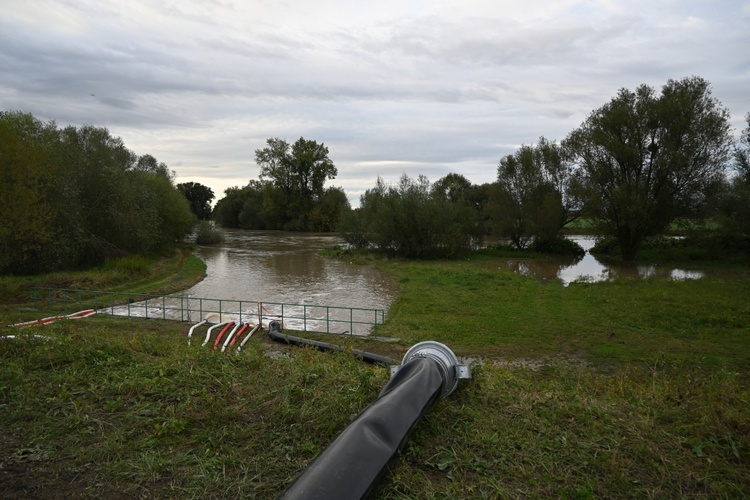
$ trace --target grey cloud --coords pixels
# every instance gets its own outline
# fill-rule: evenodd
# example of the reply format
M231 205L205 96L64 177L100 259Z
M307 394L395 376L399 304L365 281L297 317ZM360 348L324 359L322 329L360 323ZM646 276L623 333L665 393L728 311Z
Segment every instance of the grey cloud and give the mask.
M730 107L736 126L750 107L747 96L750 74L748 15L729 0L703 11L697 5L649 0L621 14L587 3L574 3L567 11L556 5L556 18L544 19L544 9L524 18L499 8L470 17L445 18L436 7L431 17L419 17L414 8L380 14L378 23L330 22L329 13L311 9L311 19L297 17L302 5L257 2L241 3L219 1L171 4L131 3L126 11L117 4L76 2L86 29L41 29L5 18L0 21L0 96L4 108L25 110L60 123L105 125L138 154L149 153L173 167L181 178L216 179L215 193L258 176L253 153L269 136L295 140L300 136L325 142L340 170L336 183L359 194L373 185L377 174L397 179L400 174L426 174L432 182L452 171L470 174L472 182L491 180L500 157L541 136L560 141L592 110L608 101L621 88L646 83L659 87L668 79L697 74L712 81L716 96Z

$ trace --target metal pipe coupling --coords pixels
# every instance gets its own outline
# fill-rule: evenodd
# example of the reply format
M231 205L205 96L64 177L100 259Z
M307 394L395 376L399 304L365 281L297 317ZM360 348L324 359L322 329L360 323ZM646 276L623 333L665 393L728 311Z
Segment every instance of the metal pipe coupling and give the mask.
M436 362L441 372L444 382L442 391L439 397L447 397L457 388L459 379L471 379L471 370L469 365L460 364L458 359L452 350L442 343L435 341L423 341L411 347L405 354L400 365L392 365L390 368L391 379L397 373L399 369L414 359L419 358L426 358L431 359Z

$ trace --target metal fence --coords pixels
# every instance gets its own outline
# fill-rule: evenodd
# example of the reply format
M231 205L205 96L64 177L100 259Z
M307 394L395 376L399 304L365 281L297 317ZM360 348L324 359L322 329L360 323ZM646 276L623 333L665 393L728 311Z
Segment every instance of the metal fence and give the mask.
M191 322L201 321L209 314L218 314L219 321L231 320L265 325L271 320L280 320L286 329L311 332L342 333L357 335L367 335L384 323L385 309L343 307L323 305L201 298L184 295L157 295L50 288L33 288L31 297L38 303L44 302L47 310L70 312L83 309L95 309L98 313L131 317L164 319Z

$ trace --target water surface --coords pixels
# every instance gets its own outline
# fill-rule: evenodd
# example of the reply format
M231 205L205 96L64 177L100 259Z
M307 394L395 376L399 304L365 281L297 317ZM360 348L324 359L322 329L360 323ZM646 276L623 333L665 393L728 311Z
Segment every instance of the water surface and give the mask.
M343 244L343 240L336 235L270 231L255 231L232 229L221 229L225 236L225 242L217 246L198 247L196 254L207 264L207 275L205 279L183 293L198 297L253 301L324 305L344 307L387 309L395 298L398 288L393 280L369 266L354 265L347 262L321 257L315 254L320 249Z
M679 280L686 279L700 279L706 274L702 271L694 271L650 264L630 264L617 261L608 261L597 258L588 252L594 246L596 239L590 236L569 236L570 239L578 243L586 252L583 258L577 260L569 258L553 257L538 259L509 259L506 263L507 268L521 274L539 279L540 281L559 280L565 285L578 281L583 282L596 282L609 281L618 278L647 278L654 277Z

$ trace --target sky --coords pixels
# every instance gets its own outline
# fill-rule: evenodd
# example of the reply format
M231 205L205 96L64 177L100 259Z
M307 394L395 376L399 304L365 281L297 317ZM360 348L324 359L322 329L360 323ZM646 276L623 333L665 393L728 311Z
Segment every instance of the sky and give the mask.
M659 89L669 80L697 75L711 82L713 95L729 110L736 137L745 126L744 117L750 110L750 1L738 0L397 0L170 0L0 0L0 110L26 111L45 121L55 120L59 126L90 124L106 128L137 155L150 154L176 172L176 182L198 182L211 188L219 200L229 186L243 186L260 175L254 151L263 148L268 138L280 138L292 143L301 137L325 144L339 174L326 185L343 187L354 207L379 177L394 184L403 173L415 179L420 173L433 182L450 173L459 173L475 184L495 181L499 159L542 137L559 142L622 88L634 90L641 83Z

